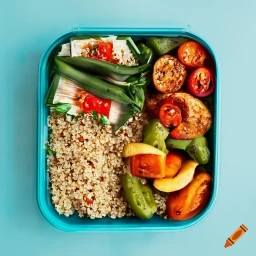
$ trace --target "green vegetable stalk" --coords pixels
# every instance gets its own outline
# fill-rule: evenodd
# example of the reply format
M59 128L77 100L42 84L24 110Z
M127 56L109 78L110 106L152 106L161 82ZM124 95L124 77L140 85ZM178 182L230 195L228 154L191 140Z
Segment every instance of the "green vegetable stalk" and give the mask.
M128 89L124 87L117 86L102 80L97 77L74 68L71 66L61 61L57 56L55 59L55 71L61 75L77 83L85 90L97 96L102 98L107 99L118 102L124 104L130 104L139 111L143 108L144 104L145 95L144 94L144 88L138 86Z
M91 58L83 57L78 56L80 57L56 57L57 60L60 60L64 62L73 66L98 75L105 76L109 77L115 80L122 81L124 81L129 77L133 75L138 74L145 71L149 68L149 64L147 64L136 66L130 66L132 67L112 63L104 61Z
M125 198L126 198L130 205L132 210L137 217L143 219L149 219L152 217L156 210L156 206L151 188L147 185L143 185L139 180L138 178L133 176L129 173L127 173L123 175L122 180L122 184L124 191Z
M104 76L100 76L100 78L106 81L115 85L126 87L134 85L138 86L145 87L148 85L152 82L152 80L151 76L150 71L147 71L137 74L131 76L124 81L120 81L112 79L112 78Z
M139 62L142 64L148 64L152 62L153 60L153 51L149 47L142 43L141 42L138 46L138 48L140 51L140 55Z

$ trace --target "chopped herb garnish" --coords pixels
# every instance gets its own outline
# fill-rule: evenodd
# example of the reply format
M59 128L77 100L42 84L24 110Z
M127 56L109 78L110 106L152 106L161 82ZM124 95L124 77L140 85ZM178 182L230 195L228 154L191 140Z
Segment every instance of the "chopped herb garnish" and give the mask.
M71 108L71 104L65 103L61 104L58 104L58 105L54 107L54 110L62 114L66 114Z
M100 115L100 124L104 126L110 124L110 122L106 116L104 115Z
M93 119L99 123L103 126L110 124L110 122L106 116L98 113L96 111L92 111L91 113L93 117Z
M51 149L50 148L48 144L45 144L45 148L48 155L51 155L56 156L56 151L55 151Z
M98 122L98 115L96 111L92 111L91 113L93 117L94 120Z

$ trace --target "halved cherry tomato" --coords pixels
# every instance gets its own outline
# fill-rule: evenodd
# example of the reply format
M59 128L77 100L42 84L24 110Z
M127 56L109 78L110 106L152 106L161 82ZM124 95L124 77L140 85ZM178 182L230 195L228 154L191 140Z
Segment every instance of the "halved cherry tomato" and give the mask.
M160 121L163 125L167 127L178 126L181 122L182 120L181 111L178 107L174 105L172 99L167 99L169 98L162 100L161 106L159 110L159 117Z
M165 156L158 155L152 154L139 154L130 157L131 174L134 176L146 178L163 178L165 175Z
M215 87L215 83L213 74L212 73L209 69L205 67L201 67L194 70L190 75L188 79L188 91L192 94L199 97L204 97L208 96L213 93Z
M179 47L178 52L178 57L179 59L185 66L190 67L198 67L203 66L204 63L206 58L207 58L207 53L205 49L198 43L193 41L189 41L184 43Z
M92 113L90 112L95 111L99 114L106 115L104 116L109 117L109 114L111 105L111 101L109 100L104 99L100 98L97 97L92 94L88 93L86 93L81 97L84 99L81 105L82 108L85 113Z
M99 59L107 61L111 61L112 57L113 44L110 42L99 42L98 45Z

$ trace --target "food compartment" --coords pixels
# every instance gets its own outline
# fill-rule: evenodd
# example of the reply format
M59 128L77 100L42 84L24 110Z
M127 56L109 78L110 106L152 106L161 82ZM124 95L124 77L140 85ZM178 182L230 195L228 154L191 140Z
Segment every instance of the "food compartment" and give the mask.
M109 230L179 230L194 225L206 216L215 201L217 190L218 180L219 98L219 73L216 58L208 44L195 34L180 29L102 30L79 29L63 35L50 46L42 58L39 69L38 115L38 204L43 214L50 223L64 231ZM79 164L72 163L72 158L78 160L82 156L73 152L80 149L83 144L88 151L98 148L99 156L115 162L115 156L125 161L125 165L121 163L122 171L103 176L109 166L99 165L91 159L87 159L77 176L84 175L84 182L91 181L85 166L96 172L100 167L103 174L93 174L100 182L96 181L97 189L93 188L77 194L78 187L72 187L71 181L82 181L72 173L80 168ZM101 144L93 138L93 145L90 149L85 140L92 139L86 135L96 123L101 127ZM117 184L119 191L113 194L120 198L114 202L104 186L104 180L109 184ZM100 213L93 207L96 194L103 207L112 207L117 210L111 210ZM72 157L66 158L69 165L59 156L60 148L65 153L69 145ZM109 143L113 138L109 131L116 132L125 137L117 140L120 145ZM193 211L183 214L186 202L199 206ZM126 126L130 123L131 127L138 125L134 119L141 121L144 125L140 132ZM71 199L63 200L62 191L74 189ZM188 48L197 53L197 58L191 59L187 56ZM195 116L194 105L204 114L191 120L191 115ZM62 138L50 139L51 133L58 133L67 140L64 144ZM85 126L92 122L84 132L74 132L80 125ZM106 158L104 151L115 148L117 152L109 151L114 157ZM61 168L74 169L66 176L61 172ZM126 141L127 132L139 137ZM200 77L211 80L205 85L200 84ZM89 44L90 51L81 47L81 42ZM188 127L177 129L182 122L186 122ZM186 192L193 195L194 201L186 198ZM74 145L70 144L69 136L77 140ZM151 171L141 169L141 165L148 166ZM110 35L116 36L110 45ZM51 168L55 161L63 161ZM99 42L96 54L94 45ZM98 108L100 104L111 107ZM166 211L162 204L169 204ZM68 136L66 127L72 130ZM126 42L125 49L120 42ZM205 199L197 200L203 194ZM171 113L178 114L172 119ZM189 45L189 41L198 45ZM143 123L144 118L147 118L147 123ZM84 100L81 104L81 94ZM79 123L72 121L80 119ZM121 167L117 164L113 168ZM89 212L86 207L92 208Z

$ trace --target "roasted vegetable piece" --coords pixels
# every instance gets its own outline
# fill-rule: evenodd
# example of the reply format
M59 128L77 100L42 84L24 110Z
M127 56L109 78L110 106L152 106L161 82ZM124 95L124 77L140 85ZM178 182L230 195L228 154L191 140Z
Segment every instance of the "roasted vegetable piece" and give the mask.
M182 115L182 121L177 127L173 128L170 132L170 137L174 139L183 140L193 139L197 137L205 134L210 128L212 123L212 119L211 114L204 104L198 99L194 97L187 93L177 93L179 92L171 94L172 101L173 99L173 104L179 107L181 111Z
M192 142L187 146L186 150L191 157L200 164L206 164L209 162L210 156L210 152L208 146L207 140L203 135L192 140Z
M159 119L152 119L147 125L144 130L144 133L143 142L152 146L153 146L162 151L165 153L168 153L168 150L166 148L165 140L169 133L168 129L163 126L160 122Z
M210 95L213 93L215 86L215 80L213 74L208 68L204 67L201 67L196 69L189 75L187 87L189 92L194 95L198 97L205 97Z
M157 60L154 65L153 74L153 79L154 85L159 92L164 93L168 93L175 92L179 90L183 84L187 73L185 67L182 63L180 63L178 59L170 55L164 55Z
M159 94L161 93L154 94L150 94L148 90L146 96L145 107L146 111L150 113L154 116L158 118L159 118L159 113L160 103L161 103L163 99L169 98L171 96L171 92L170 94Z
M168 178L173 178L179 171L182 165L182 161L184 160L184 157L181 153L176 151L171 151L173 152L169 152L166 157L165 172L165 177Z
M187 93L179 92L167 94L155 94L147 96L146 103L146 109L150 112L154 114L154 115L159 113L159 107L161 106L161 102L165 99L171 99L174 105L178 107L181 111L182 118L182 122L178 126L171 129L170 134L170 138L178 140L188 140L193 139L204 134L208 131L210 127L212 122L212 118L211 114L205 105L198 99L194 97Z
M202 211L208 202L210 197L211 191L212 180L211 176L207 173L203 172L199 172L195 174L195 175L192 181L184 188L174 193L170 193L167 202L167 213L168 217L174 220L186 220L191 218L195 216Z
M153 195L151 190L149 186L141 184L141 182L135 177L128 173L127 173L123 175L122 180L122 186L124 191L124 195L130 206L135 215L139 218L144 219L150 219L153 215L156 210L156 207Z
M155 179L153 183L154 187L160 191L165 192L173 192L179 190L183 188L188 185L191 181L195 172L195 168L199 165L198 164L197 162L191 159L187 159L182 162L182 164L181 168L176 176L172 178L169 178Z
M181 111L182 118L182 122L178 126L171 129L170 134L170 138L178 140L188 140L193 139L204 134L208 131L211 126L212 122L212 117L210 112L204 104L198 99L194 97L187 93L179 92L167 94L155 94L147 96L145 105L147 110L154 115L159 115L159 108L163 99L171 99L174 105L178 107Z
M145 178L163 178L165 175L165 161L166 157L164 156L152 154L139 154L130 157L130 164L131 174L138 177Z
M122 65L112 63L96 59L83 57L55 57L58 59L75 67L77 67L89 72L95 73L99 75L108 76L115 80L121 81L125 81L127 78L131 76L145 71L149 68L149 64L146 64L138 66L134 66L130 67Z
M187 38L183 37L175 37L177 38L171 37L173 38L167 37L151 37L146 40L146 44L159 56L166 54L188 40Z
M178 50L178 57L179 59L185 66L193 68L194 67L198 67L203 66L204 63L206 58L207 58L207 52L202 45L201 46L198 42L192 41L188 41L190 42L186 42L181 45Z
M185 150L187 147L192 141L193 140L179 140L173 139L169 137L165 140L166 146L168 150L177 149Z

